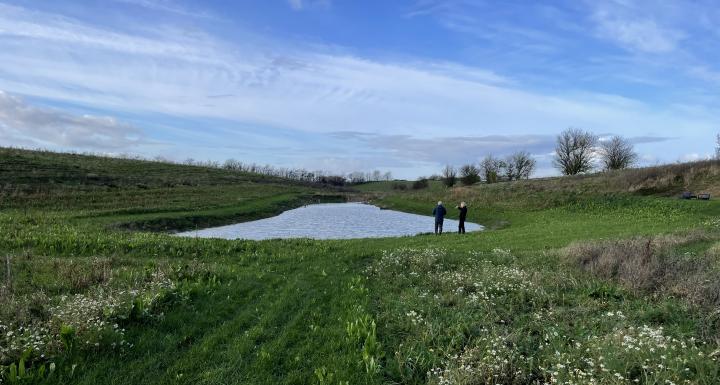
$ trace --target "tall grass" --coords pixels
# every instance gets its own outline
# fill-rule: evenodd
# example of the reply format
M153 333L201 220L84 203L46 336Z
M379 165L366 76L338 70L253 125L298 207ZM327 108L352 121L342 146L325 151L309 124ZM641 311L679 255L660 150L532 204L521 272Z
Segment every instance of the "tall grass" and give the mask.
M576 242L562 250L564 257L581 268L597 276L619 282L635 291L657 295L679 297L698 305L710 309L720 306L720 264L717 258L717 248L699 252L683 251L682 246L692 244L715 241L720 238L717 234L711 235L705 232L696 231L689 234L679 235L667 235L597 242Z

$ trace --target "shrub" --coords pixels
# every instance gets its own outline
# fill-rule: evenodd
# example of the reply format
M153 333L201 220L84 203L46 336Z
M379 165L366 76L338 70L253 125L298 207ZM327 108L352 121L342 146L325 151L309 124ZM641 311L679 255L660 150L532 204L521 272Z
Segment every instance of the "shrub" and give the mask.
M480 170L476 166L471 164L466 164L468 165L463 165L460 169L460 179L463 184L467 186L480 182Z
M412 187L412 189L417 190L427 188L429 185L429 183L427 179L420 179L418 180L413 182Z
M392 185L392 189L395 190L406 190L407 188L407 184L402 182L394 182Z

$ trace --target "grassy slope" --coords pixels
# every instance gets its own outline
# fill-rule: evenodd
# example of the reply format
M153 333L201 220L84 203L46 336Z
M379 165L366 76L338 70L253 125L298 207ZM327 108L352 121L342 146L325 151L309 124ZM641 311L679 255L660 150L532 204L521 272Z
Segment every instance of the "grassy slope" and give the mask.
M702 337L703 313L673 299L647 299L563 265L553 251L575 240L682 231L700 226L720 214L718 203L636 196L621 192L599 195L612 189L603 180L584 179L524 182L448 190L434 183L429 190L400 192L385 188L365 187L379 205L425 214L436 200L469 202L471 219L496 229L477 234L338 241L270 241L258 242L180 239L166 235L106 230L110 224L123 223L182 225L188 217L234 219L268 215L280 208L271 202L285 202L317 191L223 171L164 165L13 151L0 156L4 187L4 209L0 214L0 250L14 258L15 296L38 289L56 295L75 292L63 275L52 274L54 264L109 256L118 269L139 270L153 263L204 261L218 280L193 290L190 300L168 308L163 319L128 325L128 338L136 347L121 354L103 347L86 352L73 383L334 383L428 382L427 371L438 366L452 373L454 363L446 357L480 345L486 332L537 358L535 364L508 356L524 372L521 383L547 377L537 366L555 359L552 353L537 352L542 341L521 336L559 332L574 341L593 335L609 335L617 326L663 325L667 333L676 338ZM506 288L497 292L497 305L481 307L456 293L456 282L435 278L457 273L488 285L503 278L502 266L521 270L534 289ZM369 349L366 341L348 339L347 323L374 318L381 349ZM713 361L692 363L695 383L710 383L718 371ZM612 365L619 371L647 358L632 356ZM383 366L377 373L363 359L363 347ZM602 314L621 310L628 318L611 324ZM565 355L574 353L565 341L552 340L553 348ZM96 183L97 179L86 177L90 169L118 186L114 187ZM467 264L488 260L494 267L477 270ZM421 313L425 321L416 324L406 315L412 310ZM57 162L65 172L40 171ZM545 322L532 322L536 314L545 314ZM26 173L57 176L27 178ZM145 167L159 169L144 174Z

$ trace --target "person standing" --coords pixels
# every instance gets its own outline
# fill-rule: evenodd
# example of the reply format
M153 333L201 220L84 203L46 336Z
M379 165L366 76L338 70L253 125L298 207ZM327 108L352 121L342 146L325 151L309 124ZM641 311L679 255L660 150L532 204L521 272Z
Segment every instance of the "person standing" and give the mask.
M435 234L439 235L442 234L443 225L444 217L447 213L447 211L443 205L442 201L438 201L437 206L433 210L433 214L435 218Z
M468 210L465 202L461 202L459 206L455 207L459 210L459 222L458 233L461 234L465 234L465 222Z

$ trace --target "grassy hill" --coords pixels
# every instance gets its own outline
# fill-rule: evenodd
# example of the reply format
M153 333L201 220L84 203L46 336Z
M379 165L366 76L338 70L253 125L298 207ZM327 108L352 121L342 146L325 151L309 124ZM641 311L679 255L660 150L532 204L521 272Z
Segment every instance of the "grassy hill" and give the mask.
M236 241L172 237L167 231L260 218L306 202L339 199L338 192L255 175L198 167L16 150L0 150L0 255L3 261L0 291L0 379L10 383L19 376L21 360L26 383L121 384L426 384L583 384L668 383L715 384L720 375L717 318L720 245L720 204L716 201L684 201L673 197L685 188L714 192L717 188L718 163L708 162L569 178L558 178L445 189L437 183L424 190L396 190L385 183L364 185L353 199L369 199L381 206L427 215L438 198L452 204L464 200L470 205L469 220L487 225L489 230L474 234L329 241L298 240Z
M128 228L136 230L180 230L219 225L262 218L308 203L341 199L338 191L262 175L209 167L180 165L171 163L82 155L0 148L0 208L34 208L50 210L73 210L76 216L113 218L107 222L118 228Z

